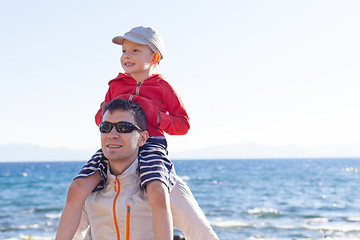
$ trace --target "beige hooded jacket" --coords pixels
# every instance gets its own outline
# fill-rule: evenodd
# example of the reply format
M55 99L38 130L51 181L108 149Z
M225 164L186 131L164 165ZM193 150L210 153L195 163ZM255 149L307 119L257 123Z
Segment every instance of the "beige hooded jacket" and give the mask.
M92 193L87 199L83 208L82 218L78 229L73 239L78 240L82 239L107 240L119 239L124 240L154 240L152 225L152 211L145 191L140 190L140 179L138 171L138 160L136 159L131 166L120 175L115 176L108 172L108 178L104 189L100 191ZM171 211L172 211L174 225L177 229L183 232L186 240L218 240L218 236L214 232L187 185L183 181L180 177L177 177L177 182L170 194Z

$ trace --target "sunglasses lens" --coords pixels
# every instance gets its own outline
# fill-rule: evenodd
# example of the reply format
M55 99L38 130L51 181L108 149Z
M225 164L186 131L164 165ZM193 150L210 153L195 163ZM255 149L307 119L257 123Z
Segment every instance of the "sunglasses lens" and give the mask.
M107 133L111 132L113 126L115 125L116 127L116 131L120 133L130 133L134 130L140 130L141 132L141 129L135 125L129 122L123 122L113 123L107 122L103 122L99 125L99 129L101 133Z
M134 129L134 128L131 124L122 122L118 122L120 123L117 123L116 128L118 132L123 133L129 133L133 131Z
M101 133L108 133L110 132L112 128L112 124L108 122L104 122L100 124L99 128Z

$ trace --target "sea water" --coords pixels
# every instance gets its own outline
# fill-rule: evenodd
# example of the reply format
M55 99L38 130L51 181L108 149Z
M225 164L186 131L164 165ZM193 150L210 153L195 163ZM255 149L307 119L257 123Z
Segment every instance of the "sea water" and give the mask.
M177 174L182 177L189 186L215 231L221 240L265 239L360 239L360 159L262 159L260 160L194 160L174 161ZM68 186L84 162L32 162L30 163L0 163L0 239L54 239L56 229L65 201Z

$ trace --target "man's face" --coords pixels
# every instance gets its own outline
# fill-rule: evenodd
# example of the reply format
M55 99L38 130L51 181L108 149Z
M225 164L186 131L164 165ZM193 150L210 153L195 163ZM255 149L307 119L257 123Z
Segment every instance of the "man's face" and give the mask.
M105 157L111 161L121 162L128 163L133 162L137 158L138 154L138 148L144 144L146 140L146 137L144 137L145 132L134 130L130 133L121 133L117 132L115 127L108 133L101 133L101 137L102 149ZM111 113L108 110L103 116L102 122L107 121L107 122L116 123L122 121L130 122L136 125L135 119L132 113L128 111L116 110Z

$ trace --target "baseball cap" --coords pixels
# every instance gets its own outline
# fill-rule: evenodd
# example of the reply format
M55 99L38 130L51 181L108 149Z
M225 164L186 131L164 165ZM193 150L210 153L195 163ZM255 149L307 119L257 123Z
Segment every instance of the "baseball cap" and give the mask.
M158 52L160 55L160 59L163 59L165 50L164 43L162 38L158 32L154 29L150 27L139 26L132 29L128 32L123 35L125 36L119 36L112 38L112 42L116 44L121 45L123 44L124 40L128 40L139 44L146 45L151 48L153 52Z

